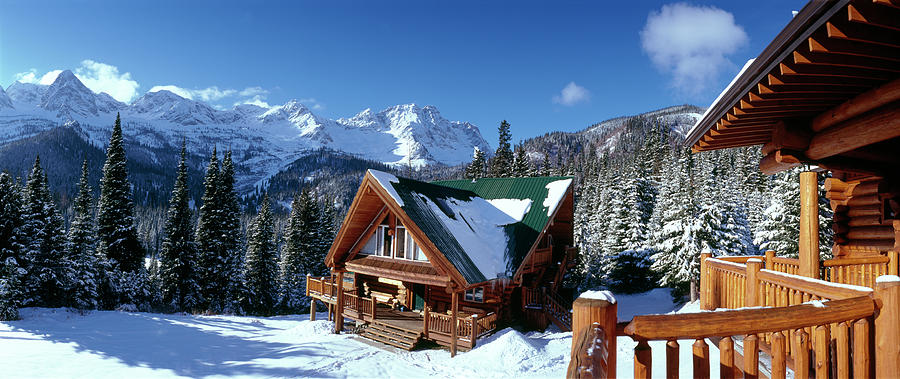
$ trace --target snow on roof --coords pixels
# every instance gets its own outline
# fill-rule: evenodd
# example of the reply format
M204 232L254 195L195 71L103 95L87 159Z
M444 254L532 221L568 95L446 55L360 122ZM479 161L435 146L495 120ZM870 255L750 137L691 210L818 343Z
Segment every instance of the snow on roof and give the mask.
M723 90L711 104L697 121L693 127L688 131L687 135L689 136L693 135L693 134L698 127L709 114L718 102L721 101L724 96L744 73L755 60L755 59L749 59L742 68L727 86Z
M532 203L532 199L490 199L486 201L518 222L522 220L525 214L530 210Z
M399 183L399 179L395 176L391 174L376 170L370 169L366 171L373 176L381 187L385 189L391 197L395 200L398 205L402 207L404 203L395 189L390 183Z
M549 183L544 187L548 189L548 194L543 203L543 206L547 208L547 213L548 217L552 215L562 200L567 190L572 182L571 178L556 181Z
M595 300L603 300L607 301L612 304L616 304L616 300L614 296L610 291L604 290L601 291L593 290L591 291L587 291L581 294L578 298L583 298Z
M435 200L444 204L437 204L424 195L416 193L431 209L434 214L453 236L479 271L487 278L505 277L507 271L506 254L509 243L509 237L504 226L521 221L521 217L517 219L481 197L473 197L469 201L453 198L440 198Z

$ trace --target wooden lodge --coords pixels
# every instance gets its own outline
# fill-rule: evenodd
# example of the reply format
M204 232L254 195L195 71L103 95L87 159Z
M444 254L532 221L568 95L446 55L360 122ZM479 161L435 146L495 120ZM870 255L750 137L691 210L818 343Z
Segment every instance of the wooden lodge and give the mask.
M472 349L479 339L495 331L498 324L517 321L540 329L552 323L567 331L570 327L570 304L559 295L561 281L566 270L574 264L572 179L564 177L512 178L489 178L426 183L371 170L366 174L328 253L326 263L333 273L328 278L307 277L307 295L328 305L330 318L335 319L335 332L340 332L352 320L365 338L410 350L421 340L429 340L448 347L453 355L458 348Z
M754 257L713 257L705 254L700 258L701 308L712 312L689 314L635 316L627 325L615 326L615 304L601 299L578 298L574 303L573 346L569 377L617 377L615 364L616 336L628 336L638 343L634 351L634 377L645 378L665 372L666 377L679 377L679 366L691 366L694 377L710 377L710 343L719 347L719 377L784 378L791 373L796 378L900 378L900 280L897 276L900 250L900 25L900 2L893 0L846 0L842 1L813 1L805 6L756 59L748 63L695 126L686 139L695 152L761 144L760 170L769 175L802 165L814 168L800 175L801 194L799 252L776 252ZM833 259L819 261L817 176L826 171L832 175L824 183L834 215ZM693 340L691 361L679 361L679 340ZM653 361L652 350L665 349L665 362ZM777 256L790 253L798 259Z

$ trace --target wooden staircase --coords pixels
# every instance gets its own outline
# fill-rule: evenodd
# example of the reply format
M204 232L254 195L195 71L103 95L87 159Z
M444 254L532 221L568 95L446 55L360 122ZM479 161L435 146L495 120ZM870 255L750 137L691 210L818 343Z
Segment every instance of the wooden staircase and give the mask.
M420 340L422 336L422 332L416 332L400 328L381 322L376 319L370 323L363 331L362 336L371 340L409 351L413 349Z

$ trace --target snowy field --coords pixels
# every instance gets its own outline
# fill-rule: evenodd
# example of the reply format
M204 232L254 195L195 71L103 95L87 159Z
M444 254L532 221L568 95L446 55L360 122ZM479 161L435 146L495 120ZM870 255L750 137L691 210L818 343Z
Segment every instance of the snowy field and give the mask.
M448 350L436 349L408 352L382 346L351 334L331 335L332 323L327 321L308 321L308 315L265 318L257 317L178 315L98 311L82 314L64 309L28 308L21 310L22 320L0 323L0 363L4 378L120 378L221 377L258 377L459 378L564 378L571 348L571 333L560 332L552 327L545 332L522 333L506 328L483 341L472 351L461 353L451 360ZM630 316L628 309L637 309L639 314L667 313L675 309L667 290L657 289L644 294L618 296L620 320ZM632 373L633 341L621 336L618 340L619 374L624 377ZM664 341L654 345L654 374L664 367ZM688 363L692 341L683 341L681 353ZM710 357L718 357L716 350L711 346ZM713 372L719 367L714 361Z

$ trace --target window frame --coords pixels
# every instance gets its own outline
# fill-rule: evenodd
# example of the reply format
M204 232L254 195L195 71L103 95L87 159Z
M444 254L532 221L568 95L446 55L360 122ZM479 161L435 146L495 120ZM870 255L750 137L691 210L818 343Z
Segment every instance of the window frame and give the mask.
M469 302L480 303L484 303L484 288L482 285L481 287L477 287L466 290L464 296L464 300Z

